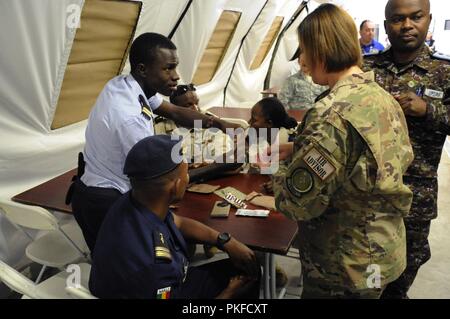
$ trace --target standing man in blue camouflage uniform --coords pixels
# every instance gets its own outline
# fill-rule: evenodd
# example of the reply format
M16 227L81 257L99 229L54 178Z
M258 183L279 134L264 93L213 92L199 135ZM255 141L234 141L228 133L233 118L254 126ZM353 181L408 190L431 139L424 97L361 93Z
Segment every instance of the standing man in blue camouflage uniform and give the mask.
M377 83L394 96L402 107L407 119L409 134L415 155L415 159L404 176L404 181L413 191L414 196L410 213L405 219L407 242L407 268L399 279L388 285L381 298L407 298L407 293L413 282L421 265L430 259L430 249L428 241L431 220L437 217L437 192L438 186L437 171L446 137L450 132L450 64L433 56L430 50L424 43L431 20L429 0L391 0L387 4L385 14L386 18L385 27L392 46L387 52L365 58L364 66L366 70L374 70Z
M330 92L307 113L289 153L286 147L280 147L280 159L286 159L272 179L277 210L298 222L300 251L304 283L302 298L379 298L386 285L399 277L406 265L406 245L403 218L409 211L413 193L404 185L402 177L413 158L405 117L399 103L375 82L373 72L363 73L360 68L362 56L353 19L343 9L331 4L323 4L304 19L299 28L300 44L315 83L330 86Z

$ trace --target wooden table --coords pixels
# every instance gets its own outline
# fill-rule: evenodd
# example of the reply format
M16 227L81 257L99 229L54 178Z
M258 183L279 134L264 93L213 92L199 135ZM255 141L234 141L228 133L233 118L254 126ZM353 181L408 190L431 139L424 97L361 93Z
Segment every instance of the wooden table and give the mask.
M247 121L251 118L251 108L224 107L210 107L207 111L219 117L228 118L236 118L241 119ZM299 122L301 122L307 110L288 110L288 114Z
M15 195L11 200L25 204L26 204L44 207L44 208L64 213L72 214L72 210L71 206L65 204L65 197L73 176L76 175L76 169L67 172L48 181L41 184L22 193Z
M215 202L222 199L213 193L208 195L186 192L185 196L174 211L179 215L195 219L221 232L228 232L237 239L254 249L265 253L264 276L264 293L266 298L272 298L276 296L275 279L275 264L273 254L286 255L297 233L297 224L278 212L272 211L267 218L245 217L235 216L236 209L232 208L228 218L211 218L210 213ZM13 200L21 203L39 206L52 210L72 214L72 207L65 204L65 197L73 176L77 171L74 169L13 197ZM231 186L247 194L255 190L260 192L262 183L268 181L269 177L264 175L239 174L209 181L208 184L218 185L222 187ZM249 203L248 208L257 208Z

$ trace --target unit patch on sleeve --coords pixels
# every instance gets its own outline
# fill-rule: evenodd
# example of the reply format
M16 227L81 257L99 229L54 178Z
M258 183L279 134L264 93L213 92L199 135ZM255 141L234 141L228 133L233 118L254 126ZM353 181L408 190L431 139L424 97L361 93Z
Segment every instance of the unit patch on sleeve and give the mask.
M302 196L302 194L308 193L312 189L313 185L313 178L311 174L307 169L301 168L297 168L287 179L287 185L290 191L297 196Z

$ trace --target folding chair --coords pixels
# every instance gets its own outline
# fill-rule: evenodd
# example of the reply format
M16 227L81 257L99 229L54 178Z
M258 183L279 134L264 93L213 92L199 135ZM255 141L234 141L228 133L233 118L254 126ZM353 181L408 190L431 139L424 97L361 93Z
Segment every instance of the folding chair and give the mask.
M78 226L75 221L61 226L58 222L57 218L47 210L37 206L25 205L6 200L0 200L0 207L6 217L29 237L32 241L26 248L25 254L31 260L44 266L43 267L36 281L38 284L47 266L60 269L67 265L82 259L89 260L89 250L84 240L81 230ZM48 231L43 236L33 239L22 227L38 230Z
M76 287L68 286L65 289L66 293L75 299L98 299L97 297L93 296L89 290L83 286Z
M11 289L23 295L21 299L72 299L74 296L66 292L67 284L67 279L70 274L65 271L63 271L45 280L38 284L34 283L22 274L2 261L0 259L0 281L4 282ZM90 265L85 263L77 265L80 267L80 286L88 285L90 270Z

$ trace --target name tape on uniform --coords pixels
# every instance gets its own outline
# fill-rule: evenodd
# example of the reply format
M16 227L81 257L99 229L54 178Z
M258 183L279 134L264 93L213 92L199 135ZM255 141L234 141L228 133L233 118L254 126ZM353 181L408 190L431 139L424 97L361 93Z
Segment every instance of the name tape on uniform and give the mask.
M314 148L312 148L303 158L304 161L313 171L321 180L324 180L334 173L335 168L319 151Z
M424 93L424 95L432 98L439 99L443 99L444 95L445 94L441 91L434 90L430 89L426 89Z

